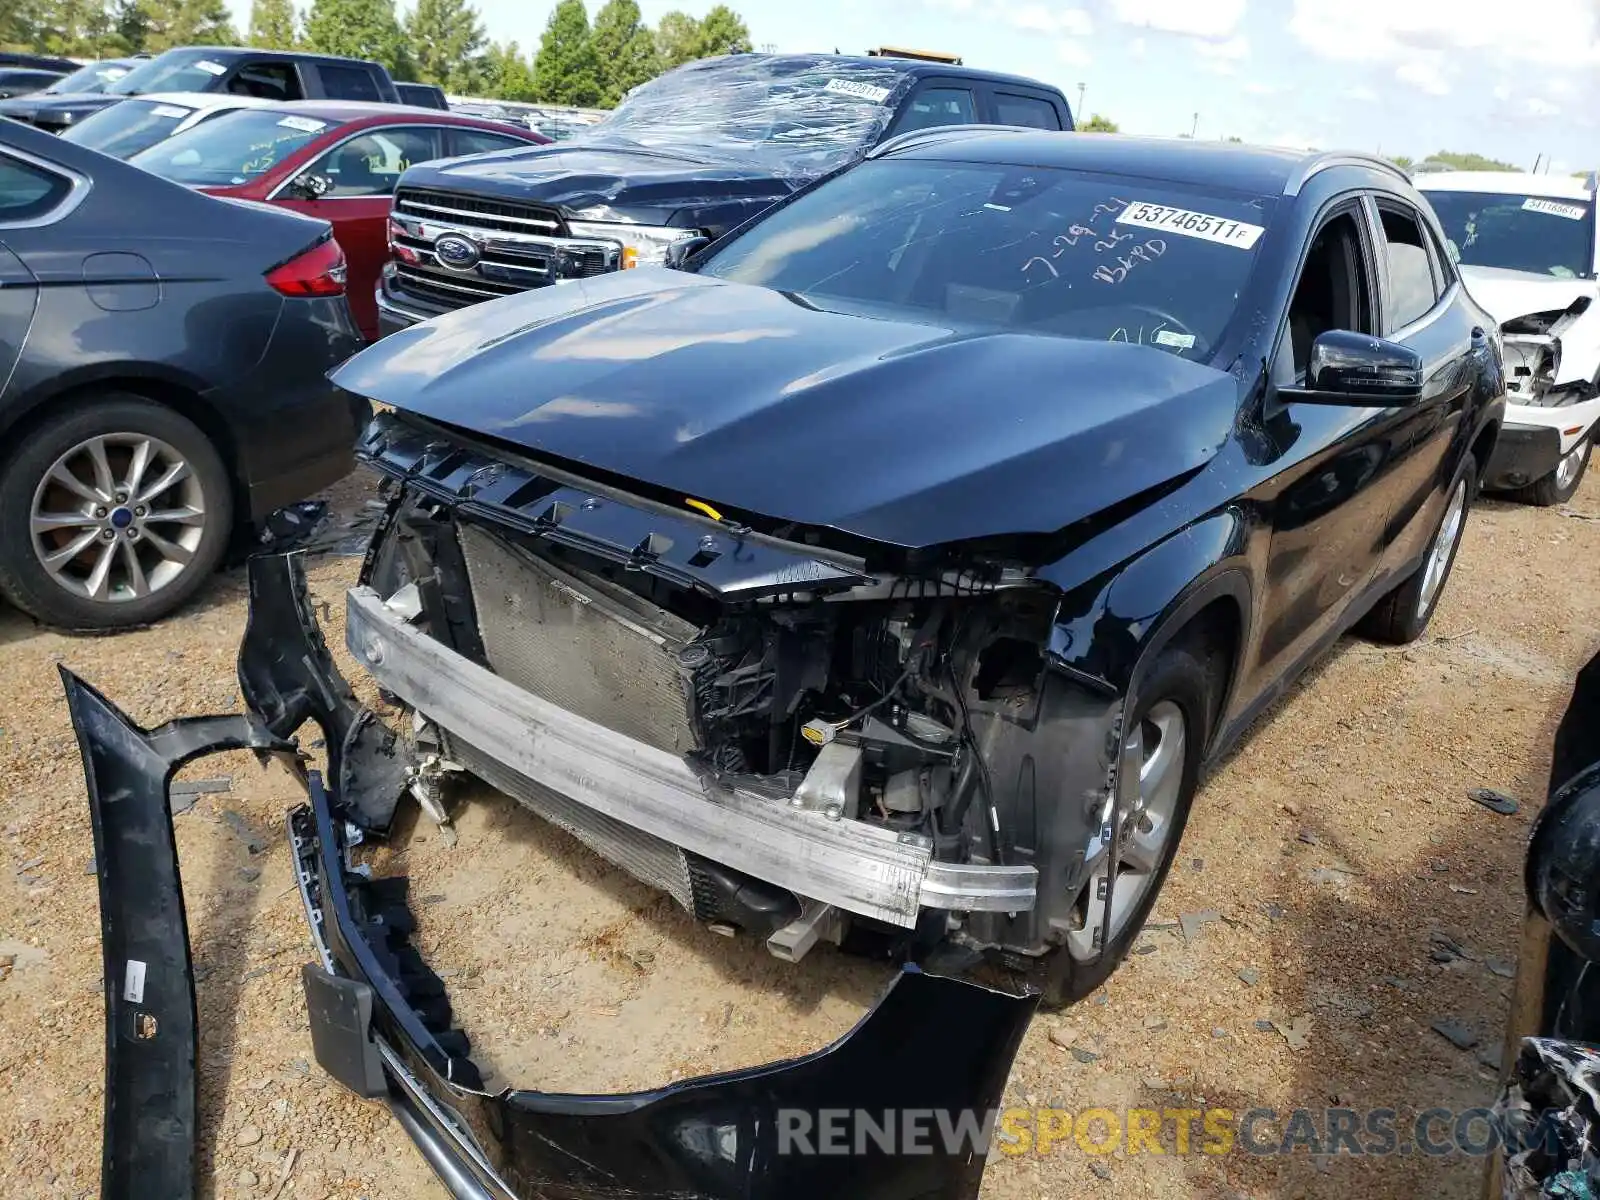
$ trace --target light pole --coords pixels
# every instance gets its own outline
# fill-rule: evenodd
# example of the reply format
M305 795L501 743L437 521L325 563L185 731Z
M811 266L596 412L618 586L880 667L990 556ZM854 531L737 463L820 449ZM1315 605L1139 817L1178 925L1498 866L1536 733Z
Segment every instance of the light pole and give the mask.
M1197 134L1198 120L1200 114L1197 112L1193 114L1193 119L1190 137L1192 141Z
M1078 97L1078 102L1077 113L1080 121L1086 118L1084 111L1083 104L1086 87L1084 82L1077 83Z

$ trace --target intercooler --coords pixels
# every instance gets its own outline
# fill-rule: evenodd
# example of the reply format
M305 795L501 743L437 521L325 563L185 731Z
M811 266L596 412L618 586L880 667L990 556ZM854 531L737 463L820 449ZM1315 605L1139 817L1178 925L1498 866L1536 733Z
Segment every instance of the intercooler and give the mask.
M694 626L603 580L580 578L471 524L461 526L460 539L488 664L499 677L576 715L661 750L681 756L696 747L686 688L678 663L678 652L700 632ZM672 895L687 909L694 910L688 859L679 847L607 816L503 768L490 753L451 736L451 753L468 770L572 835L626 871Z

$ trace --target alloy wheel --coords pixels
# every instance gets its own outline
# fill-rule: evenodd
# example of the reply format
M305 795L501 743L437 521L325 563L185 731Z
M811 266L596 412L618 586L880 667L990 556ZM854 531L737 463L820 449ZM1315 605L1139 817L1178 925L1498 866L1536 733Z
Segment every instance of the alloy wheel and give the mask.
M1098 830L1085 858L1091 875L1080 902L1082 927L1069 932L1067 946L1073 957L1086 962L1099 958L1102 949L1122 936L1161 874L1171 850L1188 753L1188 731L1183 709L1171 701L1157 702L1124 743L1123 764L1139 763L1137 794L1123 799L1124 788L1117 787L1112 819ZM1109 840L1105 835L1108 828L1115 833Z
M30 533L35 556L53 582L74 595L109 604L144 598L172 584L186 571L200 545L207 518L206 497L193 467L168 442L140 433L106 433L79 442L57 458L35 489L30 516Z
M1423 566L1424 574L1418 596L1416 613L1420 619L1430 611L1443 583L1465 523L1467 488L1467 479L1458 480L1452 492L1448 507Z

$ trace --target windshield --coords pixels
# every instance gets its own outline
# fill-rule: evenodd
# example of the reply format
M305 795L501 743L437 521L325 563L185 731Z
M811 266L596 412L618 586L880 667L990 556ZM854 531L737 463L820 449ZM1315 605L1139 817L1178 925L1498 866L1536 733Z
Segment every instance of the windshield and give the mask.
M889 62L867 64L822 56L788 57L738 55L693 62L653 80L632 91L612 115L579 136L585 144L642 147L701 161L733 163L776 175L818 176L848 162L880 137L892 117L904 73Z
M180 49L168 51L130 71L104 89L111 94L134 95L149 92L202 92L216 89L216 80L227 72L227 64L205 49Z
M100 62L86 65L56 81L46 91L56 94L72 93L79 94L93 94L105 91L107 86L128 74L130 69L122 63Z
M1205 359L1218 344L1249 275L1273 202L1269 198L1194 189L1176 184L1046 168L892 160L865 163L777 211L708 256L699 271L718 278L773 288L817 308L966 329L994 329L1150 345L1193 360Z
M1430 190L1423 192L1437 214L1447 238L1452 256L1465 265L1501 268L1567 278L1593 276L1594 206L1587 201L1519 195Z
M238 109L203 122L131 158L132 164L173 181L198 186L236 186L245 184L265 174L326 131L331 123L313 117L285 116L275 109Z
M179 105L134 99L128 99L95 112L64 131L61 138L118 158L126 159L170 136L182 121L195 111L191 108Z

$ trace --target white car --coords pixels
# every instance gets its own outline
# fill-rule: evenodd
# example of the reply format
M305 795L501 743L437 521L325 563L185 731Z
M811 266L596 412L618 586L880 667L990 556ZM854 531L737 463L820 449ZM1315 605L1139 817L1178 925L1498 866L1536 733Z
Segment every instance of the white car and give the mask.
M142 94L125 99L93 113L65 129L60 137L124 160L180 132L223 113L243 108L271 107L278 102L245 95L222 93L171 92Z
M1485 481L1485 488L1516 491L1528 502L1544 505L1565 502L1576 490L1588 465L1596 423L1600 420L1600 258L1596 242L1596 195L1592 180L1505 172L1439 172L1418 175L1413 181L1436 211L1468 290L1500 325L1507 381L1507 414Z

